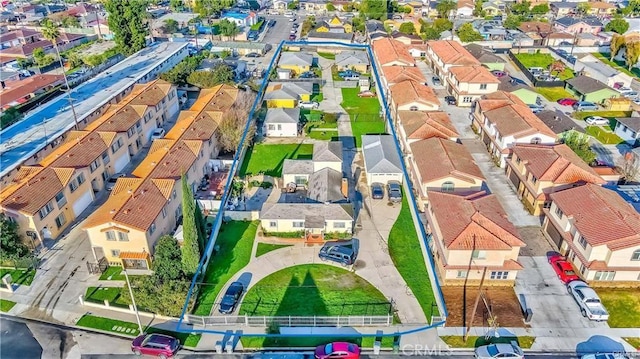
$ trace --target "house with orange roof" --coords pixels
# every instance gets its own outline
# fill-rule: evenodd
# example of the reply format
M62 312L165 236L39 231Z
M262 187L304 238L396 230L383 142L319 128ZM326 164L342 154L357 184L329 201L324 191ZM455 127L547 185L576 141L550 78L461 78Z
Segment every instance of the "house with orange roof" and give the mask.
M409 52L404 44L399 41L389 38L382 38L372 44L372 50L379 67L394 66L415 66L415 60Z
M389 86L405 81L414 81L420 83L426 83L426 79L420 70L416 67L394 66L388 66L386 67L382 67L382 71L383 75L382 79L387 86Z
M439 192L463 194L468 194L481 191L485 184L485 178L471 155L462 144L438 137L432 137L412 142L409 146L409 153L405 155L405 160L408 164L408 168L418 195L417 202L420 209L424 210L430 192Z
M472 103L483 95L497 91L500 81L485 67L481 65L466 66L451 67L445 81L445 86L451 96L456 99L457 106L462 107L470 107Z
M565 144L548 145L528 144L515 144L512 148L512 156L507 162L506 173L507 177L514 187L518 196L522 201L529 212L534 215L542 215L542 209L550 206L550 194L559 191L579 185L587 183L602 185L607 182L579 157Z
M617 9L616 5L608 2L600 1L589 1L588 4L589 6L587 12L588 15L601 16L609 16L615 14Z
M389 87L391 103L391 110L393 118L397 119L397 115L399 111L438 111L440 108L440 103L433 89L421 83L409 80L395 84Z
M459 135L452 123L447 113L440 111L409 111L403 110L398 112L398 119L396 125L396 129L400 142L401 147L403 150L407 149L411 143L421 140L435 137L454 141L458 141Z
M43 94L64 83L64 77L61 75L39 74L20 80L3 82L3 87L0 91L0 109L5 110L10 107L16 106L24 103L39 95Z
M460 66L466 66L481 65L479 61L467 50L458 42L450 40L427 41L426 59L434 74L443 79L447 76L450 68Z
M520 249L526 246L514 225L507 219L507 215L495 195L482 192L465 196L441 192L430 192L428 208L425 213L427 218L429 232L432 237L430 244L438 273L444 285L476 284L481 280L485 271L484 284L494 286L513 286L517 274L523 267L518 261Z
M544 209L543 232L575 266L583 278L591 283L596 282L601 286L610 283L628 282L630 285L637 286L640 275L640 214L615 191L593 184L587 184L550 194L551 206Z
M558 136L542 122L531 110L527 105L514 95L499 91L492 94L486 95L477 101L473 113L472 126L479 135L499 167L505 167L507 157L511 154L511 148L517 143L545 144L550 145L555 144Z

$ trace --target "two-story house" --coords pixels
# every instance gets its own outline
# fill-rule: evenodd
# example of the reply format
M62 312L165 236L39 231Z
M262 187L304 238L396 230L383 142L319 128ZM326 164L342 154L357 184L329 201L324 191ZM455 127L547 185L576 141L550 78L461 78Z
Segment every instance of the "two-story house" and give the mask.
M549 3L550 9L556 18L560 18L577 13L577 6L580 2L568 1L557 1Z
M427 41L427 61L434 73L436 75L443 79L444 79L449 72L449 68L460 66L467 66L480 65L480 62L459 43L455 41L447 40Z
M397 121L397 113L400 111L438 111L440 108L440 103L438 98L433 90L424 84L413 81L404 81L393 85L389 88L390 94L390 102L392 115Z
M406 81L414 81L414 82L426 84L426 80L424 76L418 67L394 66L389 66L387 67L383 67L382 70L383 75L381 79L386 86L386 87L391 86L398 83Z
M429 204L426 213L429 231L433 239L430 243L438 273L444 285L456 285L478 283L486 270L484 281L492 285L512 286L519 270L523 268L518 259L520 248L525 246L515 226L507 219L507 215L495 195L482 192L466 196L440 192L429 192Z
M571 34L586 33L590 33L595 35L599 33L602 29L603 25L601 21L597 18L593 17L586 17L582 18L578 17L568 17L564 17L556 19L554 23L554 28L556 31L569 33Z
M557 139L555 133L551 130L536 116L532 112L530 108L514 95L499 91L492 94L486 95L477 101L473 113L472 126L479 134L491 155L499 167L505 167L506 159L510 154L512 146L517 143L548 144L555 144Z
M382 38L372 43L372 51L380 68L391 66L415 66L415 61L404 44L396 40L389 38Z
M615 4L603 1L589 1L589 7L587 13L588 15L597 16L610 16L615 14L618 8Z
M541 215L543 207L549 207L550 203L549 194L586 183L601 185L606 184L603 179L565 144L550 145L516 144L512 148L512 156L507 162L506 173L507 177L514 187L519 197L529 212L534 215Z
M629 282L636 286L640 277L640 214L616 192L593 184L581 186L550 194L552 202L550 208L544 210L543 233L550 238L575 266L585 280L592 282Z
M476 65L472 66L458 66L450 68L445 84L449 94L455 98L456 102L459 107L470 107L472 103L483 95L497 91L500 81L487 70L487 68L481 65Z
M447 113L439 111L409 111L403 110L398 112L398 120L396 123L396 129L400 142L401 148L408 151L408 146L412 143L424 139L428 139L434 137L457 141L459 137L457 130L453 125Z

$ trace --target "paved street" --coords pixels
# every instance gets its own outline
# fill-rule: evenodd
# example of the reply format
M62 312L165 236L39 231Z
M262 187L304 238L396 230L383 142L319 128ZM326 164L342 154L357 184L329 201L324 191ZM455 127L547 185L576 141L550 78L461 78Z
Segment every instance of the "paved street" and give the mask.
M288 21L291 19L282 15L263 15L267 21L272 19L276 21L275 26L271 28L267 28L262 35L260 42L265 43L272 44L275 48L280 42L284 40L288 40L289 35L292 28L293 22ZM298 21L301 26L301 22L305 19L299 17Z

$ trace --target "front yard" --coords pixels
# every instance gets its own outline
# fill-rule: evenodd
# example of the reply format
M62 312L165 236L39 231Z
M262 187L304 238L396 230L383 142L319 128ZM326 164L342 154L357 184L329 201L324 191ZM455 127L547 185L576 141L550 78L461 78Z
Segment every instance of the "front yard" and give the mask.
M543 53L529 54L515 54L516 58L527 68L535 67L539 67L548 70L550 65L555 61L552 55ZM560 74L556 75L560 80L564 80L575 77L574 73L571 69L567 67Z
M613 132L611 126L586 126L585 132L595 138L603 144L618 144L624 142L620 137Z
M565 98L574 98L574 96L563 88L561 87L538 87L534 90L543 96L549 101L556 102L560 99Z
M16 302L11 301L3 299L0 299L0 311L6 313L10 311L16 304Z
M596 288L596 291L605 307L610 315L608 325L613 328L637 328L640 321L640 289L624 289L602 288Z
M239 172L239 176L242 177L249 175L256 175L261 173L275 177L280 177L284 160L287 159L311 159L313 151L313 145L309 144L261 144L259 143L248 149Z
M123 296L130 294L127 292L125 293L123 287L88 287L84 297L86 301L94 302L96 303L103 304L106 299L110 305L115 306L127 308L129 307Z
M530 349L536 337L525 336L517 337L514 336L510 337L491 337L487 340L485 337L469 336L465 343L462 336L442 336L441 339L448 345L453 348L474 348L490 344L506 343L508 344L512 341L516 341L521 348L526 349Z
M274 347L290 348L315 347L324 344L337 341L353 343L358 345L362 348L372 348L375 340L375 337L343 337L345 336L333 337L328 336L324 337L315 336L309 337L302 337L298 336L294 337L279 337L275 338L255 337L246 337L244 336L240 339L244 349L258 349ZM392 348L394 339L392 336L382 337L381 343L381 347L388 349Z
M631 116L631 112L627 111L589 111L579 112L577 111L573 113L573 117L579 120L583 120L587 117L592 116L599 116L611 119L618 117L627 117Z
M36 272L35 269L20 269L0 268L0 278L4 277L6 274L10 274L12 279L12 283L16 285L22 285L29 286L32 282Z
M253 245L258 226L258 221L251 222L247 221L232 221L223 224L218 235L216 242L219 250L211 259L199 291L197 300L194 307L193 314L197 315L208 316L219 293L227 282L234 275L243 268L250 262Z

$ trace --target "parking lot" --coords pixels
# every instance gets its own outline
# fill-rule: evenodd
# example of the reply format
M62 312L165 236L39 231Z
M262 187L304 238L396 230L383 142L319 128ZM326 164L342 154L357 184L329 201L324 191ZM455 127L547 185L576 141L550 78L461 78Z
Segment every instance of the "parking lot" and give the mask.
M265 20L275 20L276 22L273 27L266 27L265 32L261 35L262 39L261 38L260 42L275 45L277 46L281 41L289 39L289 35L292 28L293 22L288 21L291 18L280 15L265 15ZM298 22L301 23L304 19L298 17ZM298 34L299 36L299 29Z

